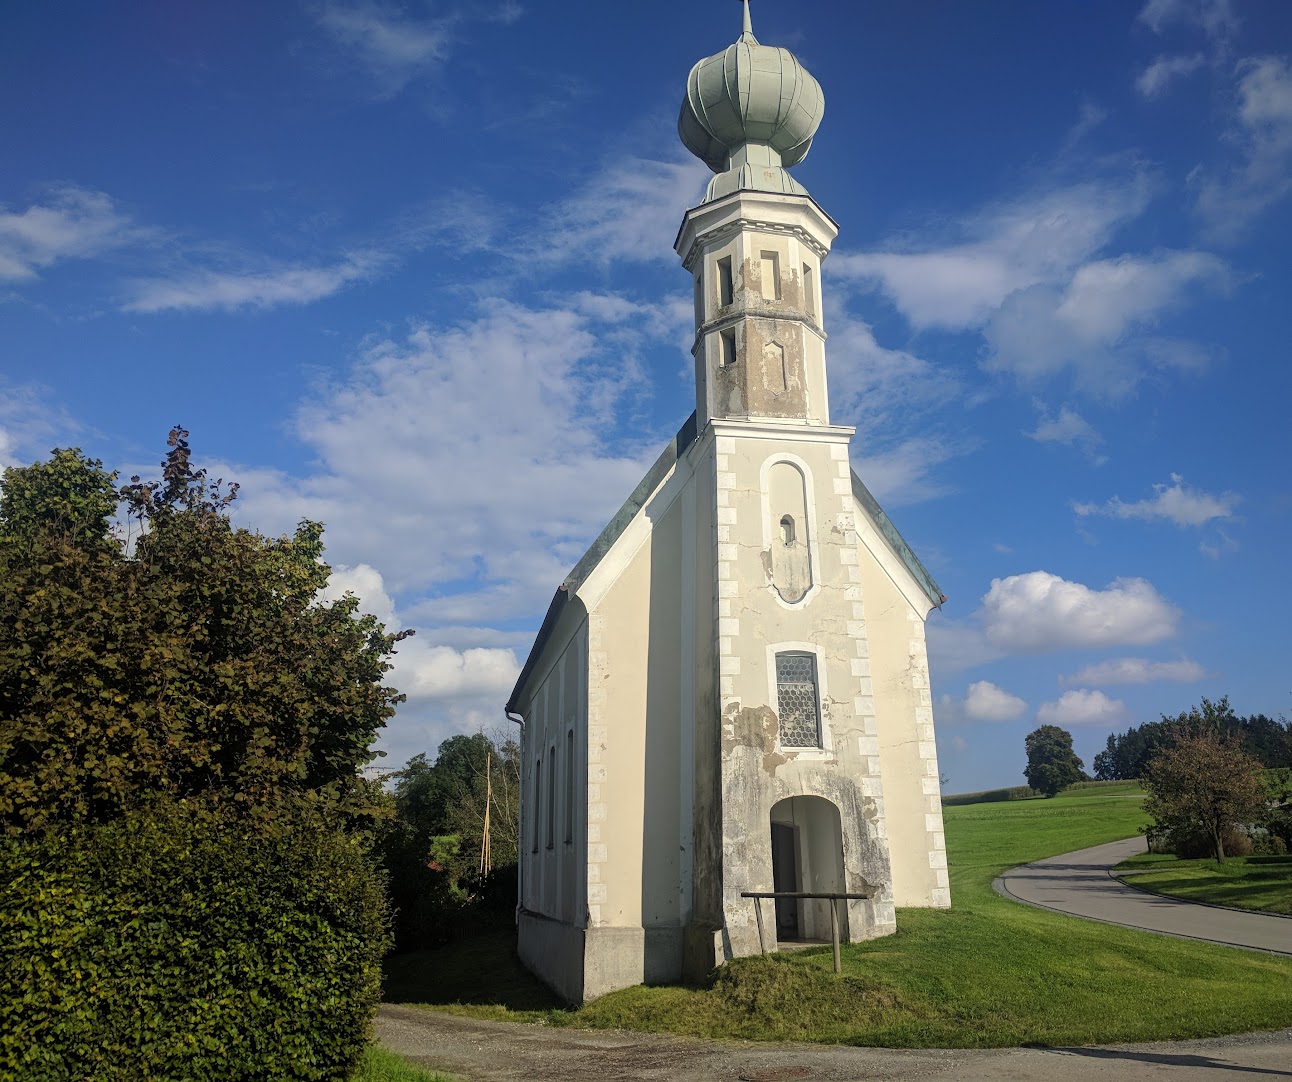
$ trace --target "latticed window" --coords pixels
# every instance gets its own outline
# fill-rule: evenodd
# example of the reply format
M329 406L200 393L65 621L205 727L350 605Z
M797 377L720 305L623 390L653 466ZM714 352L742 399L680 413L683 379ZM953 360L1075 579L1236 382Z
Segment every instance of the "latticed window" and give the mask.
M815 655L808 653L778 653L775 658L777 687L780 744L785 747L820 747L820 718Z

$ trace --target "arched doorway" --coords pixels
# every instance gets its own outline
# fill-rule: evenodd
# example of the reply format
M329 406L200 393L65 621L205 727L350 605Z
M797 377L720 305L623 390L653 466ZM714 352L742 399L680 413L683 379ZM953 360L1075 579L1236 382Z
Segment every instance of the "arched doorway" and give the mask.
M770 814L773 882L774 891L798 891L814 893L838 893L844 890L843 850L840 813L832 802L817 796L798 796L784 799L774 805ZM778 941L809 940L830 940L830 901L806 899L776 899L776 932ZM846 906L839 905L841 921L840 938L848 942Z

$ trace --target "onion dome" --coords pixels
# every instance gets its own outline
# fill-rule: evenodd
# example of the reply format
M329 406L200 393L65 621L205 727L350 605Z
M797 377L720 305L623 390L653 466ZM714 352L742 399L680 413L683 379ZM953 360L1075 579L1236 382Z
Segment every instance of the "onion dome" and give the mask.
M718 175L710 182L706 202L743 188L805 195L807 191L784 170L805 158L824 112L824 97L818 82L787 49L761 45L753 35L748 0L744 0L744 28L738 40L724 51L697 62L691 70L679 118L679 134L683 144Z

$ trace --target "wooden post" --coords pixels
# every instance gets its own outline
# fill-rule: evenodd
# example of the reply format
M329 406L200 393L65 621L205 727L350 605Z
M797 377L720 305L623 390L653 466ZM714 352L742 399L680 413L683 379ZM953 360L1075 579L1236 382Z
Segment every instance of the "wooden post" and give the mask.
M835 974L841 974L841 964L838 913L837 909L838 899L831 898L830 902L833 961Z
M761 908L761 898L756 896L755 901L756 922L760 946L760 953L763 955L767 954L765 945L763 919Z

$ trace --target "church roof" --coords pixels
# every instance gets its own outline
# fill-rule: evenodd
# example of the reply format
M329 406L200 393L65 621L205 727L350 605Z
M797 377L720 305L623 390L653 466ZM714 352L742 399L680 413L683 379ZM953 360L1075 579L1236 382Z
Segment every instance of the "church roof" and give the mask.
M546 613L533 645L509 698L506 709L512 713L569 600L603 559L682 456L697 439L697 415L692 413L624 503L557 589ZM854 470L851 474L853 495L879 532L908 570L935 607L940 607L947 600L932 577L861 480Z

